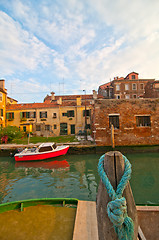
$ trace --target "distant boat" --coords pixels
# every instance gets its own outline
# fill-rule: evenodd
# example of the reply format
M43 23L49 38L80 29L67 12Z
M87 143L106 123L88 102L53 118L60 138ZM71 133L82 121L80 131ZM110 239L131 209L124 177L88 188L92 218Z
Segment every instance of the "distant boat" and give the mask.
M16 161L29 161L42 160L59 156L64 155L66 154L69 148L69 146L68 145L64 146L65 145L58 146L53 142L43 143L38 147L28 148L30 149L26 148L24 150L20 152L15 154L14 157Z

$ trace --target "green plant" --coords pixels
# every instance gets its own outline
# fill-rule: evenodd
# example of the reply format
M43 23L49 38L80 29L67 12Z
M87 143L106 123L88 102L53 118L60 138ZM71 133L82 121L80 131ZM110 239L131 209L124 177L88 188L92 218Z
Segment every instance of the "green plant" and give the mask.
M22 133L19 129L18 127L14 126L8 126L0 129L0 137L7 136L8 136L8 141L11 141L16 138L20 138L22 137Z

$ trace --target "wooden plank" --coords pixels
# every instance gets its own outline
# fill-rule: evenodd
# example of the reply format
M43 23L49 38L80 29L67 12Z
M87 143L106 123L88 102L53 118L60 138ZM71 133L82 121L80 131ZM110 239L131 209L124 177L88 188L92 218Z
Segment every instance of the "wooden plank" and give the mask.
M73 236L73 240L98 240L98 229L97 225L96 208L96 202L83 201L79 201L78 203L76 216L75 223L74 231Z
M139 225L138 230L139 239L142 240L146 240L146 239Z
M137 210L137 211L150 212L148 211L154 212L158 212L159 210L159 206L136 206Z

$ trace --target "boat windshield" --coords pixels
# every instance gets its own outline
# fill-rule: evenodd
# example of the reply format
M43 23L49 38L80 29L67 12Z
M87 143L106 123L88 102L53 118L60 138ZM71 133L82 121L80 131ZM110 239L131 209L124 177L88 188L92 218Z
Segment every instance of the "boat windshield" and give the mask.
M43 152L52 151L52 147L50 146L43 146L45 147L41 147L39 150L39 152Z

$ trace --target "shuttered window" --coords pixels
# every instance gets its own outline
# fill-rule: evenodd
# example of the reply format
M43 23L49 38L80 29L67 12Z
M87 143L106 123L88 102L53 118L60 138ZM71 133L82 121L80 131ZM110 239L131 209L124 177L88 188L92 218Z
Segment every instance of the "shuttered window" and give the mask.
M20 114L20 118L36 118L36 112L21 112Z
M6 113L6 118L9 119L14 119L14 112L10 112Z
M86 110L86 116L90 116L90 110ZM85 116L85 110L83 110L83 116Z
M47 118L47 112L40 112L40 118Z
M119 129L119 115L112 115L110 116L109 117L109 125L110 129L112 124L113 125L115 129Z
M139 127L144 127L151 126L150 116L136 116L136 126Z

